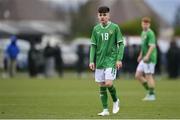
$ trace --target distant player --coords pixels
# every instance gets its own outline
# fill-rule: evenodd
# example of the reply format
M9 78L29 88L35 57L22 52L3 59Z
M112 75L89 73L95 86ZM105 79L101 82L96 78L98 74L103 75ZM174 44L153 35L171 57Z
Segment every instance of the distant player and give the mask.
M113 114L114 114L118 113L119 109L119 100L117 96L115 87L113 85L113 81L116 77L116 73L118 68L119 70L122 66L122 62L121 61L123 57L124 47L123 38L119 28L117 24L111 23L113 22L109 21L110 18L110 13L109 15L110 10L108 7L104 6L103 7L99 7L98 12L98 18L100 23L95 26L92 32L91 41L90 58L90 62L89 66L91 70L95 70L95 81L99 84L100 88L100 96L103 107L103 111L97 115L103 116L108 115L109 115L107 98L108 99L107 93L107 89L108 89L110 93L113 100Z
M151 101L152 101L156 99L154 90L155 86L155 82L153 76L153 75L155 71L155 67L157 60L156 40L154 32L150 29L151 21L152 20L148 17L144 17L143 19L142 17L141 25L143 30L141 34L142 43L141 47L141 51L139 55L138 60L139 64L138 64L135 76L137 80L138 79L141 82L144 87L148 92L144 99L142 100Z

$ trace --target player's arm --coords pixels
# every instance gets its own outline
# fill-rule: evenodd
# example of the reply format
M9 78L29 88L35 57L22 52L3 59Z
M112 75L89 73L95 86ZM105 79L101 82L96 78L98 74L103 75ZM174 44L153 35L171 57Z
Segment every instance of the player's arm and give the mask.
M95 53L96 49L96 45L91 44L90 53L90 61L89 66L91 70L95 70L95 66L94 62L95 58L95 55L96 51Z
M122 61L124 53L124 39L123 38L120 30L118 26L117 28L117 32L116 30L117 34L116 32L117 36L116 35L117 43L118 50L116 64L117 69L120 69L122 66Z
M124 53L124 43L123 42L119 42L118 45L118 50L117 61L122 61Z
M140 51L137 61L140 62L142 58L142 51Z
M122 62L124 51L124 44L122 43L118 43L119 48L118 46L118 52L116 64L117 69L123 68L122 67Z
M149 45L148 51L144 58L143 57L144 62L147 62L149 59L152 52L155 47L155 45Z
M153 33L151 33L147 36L149 37L149 41L148 45L149 45L148 51L143 59L145 63L146 62L149 60L151 54L154 49L156 44L155 41L155 37Z
M91 70L95 70L95 65L94 60L95 62L96 47L96 34L94 28L92 34L91 39L91 43L90 52L90 56L89 63L90 61L89 66L89 67Z

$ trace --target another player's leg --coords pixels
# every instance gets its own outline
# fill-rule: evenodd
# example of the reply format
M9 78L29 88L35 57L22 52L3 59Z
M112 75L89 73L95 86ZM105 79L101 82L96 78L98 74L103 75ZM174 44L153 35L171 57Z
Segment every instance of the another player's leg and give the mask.
M147 79L149 87L149 90L148 97L147 97L143 100L152 101L156 100L154 89L155 87L155 80L153 79L153 75L151 74L146 74L145 77Z
M146 96L141 100L148 100L149 96L149 88L148 83L146 79L143 75L143 72L139 71L136 71L135 78L136 76L136 79L140 81L140 82L147 92Z
M148 91L149 90L148 83L146 79L143 75L143 72L139 71L136 71L135 78L140 81L140 82L145 89L146 90Z
M148 83L145 77L144 76L144 68L145 64L142 60L138 65L135 75L135 78L140 81L140 82L147 92L149 91L149 88ZM145 98L142 99L145 99L147 96L148 98L148 93L145 97Z
M149 101L154 101L156 99L155 96L154 90L155 86L155 82L153 78L154 71L155 67L155 64L151 63L147 64L145 64L144 69L145 75L145 79L146 79L148 83L149 91L147 97L144 98L144 100Z

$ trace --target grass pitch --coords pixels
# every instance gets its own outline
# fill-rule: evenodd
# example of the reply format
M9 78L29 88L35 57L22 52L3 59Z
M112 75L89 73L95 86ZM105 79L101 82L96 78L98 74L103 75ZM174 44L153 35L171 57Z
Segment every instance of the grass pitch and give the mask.
M175 119L180 118L180 80L171 80L165 79L157 80L156 85L156 90L157 100L152 102L145 102L141 101L145 94L143 87L136 81L130 78L128 80L124 80L128 78L121 77L115 81L115 84L117 91L121 104L121 108L119 113L115 115L106 116L106 117L97 116L97 112L101 112L102 108L101 103L99 97L98 87L94 81L92 75L88 75L81 79L76 76L72 74L68 74L61 78L55 78L47 79L43 78L39 79L31 79L25 76L21 76L11 79L4 79L0 78L0 118L2 119L6 118L11 119L11 118L22 119L30 118L31 119L35 118L44 119L42 118L51 119L51 118L58 119L99 119L103 118L112 119L123 119L127 118L146 119L159 118L164 119L173 118ZM109 94L109 104L110 112L112 109L112 101Z

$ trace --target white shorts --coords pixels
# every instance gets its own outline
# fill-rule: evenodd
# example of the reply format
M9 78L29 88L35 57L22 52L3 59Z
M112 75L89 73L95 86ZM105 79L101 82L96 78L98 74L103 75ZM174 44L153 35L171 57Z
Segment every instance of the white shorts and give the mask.
M141 60L137 67L136 71L138 71L142 72L146 74L154 74L155 70L155 64L153 63L146 63L142 60Z
M108 68L104 69L96 69L95 72L95 81L98 82L105 82L107 80L115 80L117 71L115 68Z

